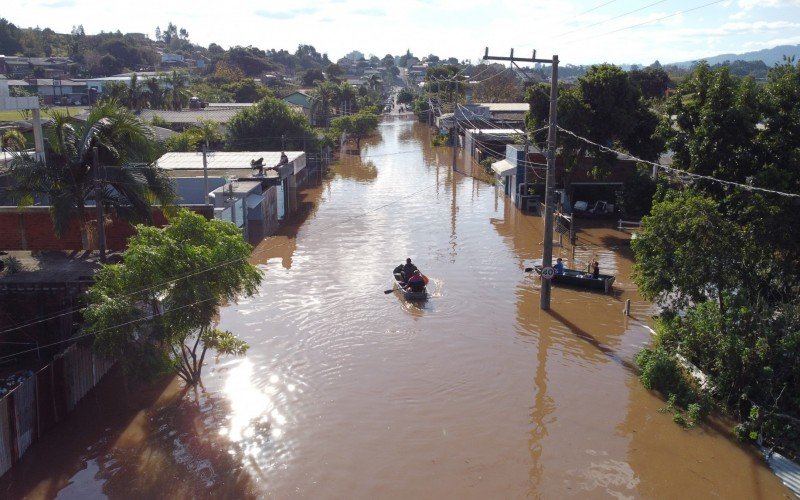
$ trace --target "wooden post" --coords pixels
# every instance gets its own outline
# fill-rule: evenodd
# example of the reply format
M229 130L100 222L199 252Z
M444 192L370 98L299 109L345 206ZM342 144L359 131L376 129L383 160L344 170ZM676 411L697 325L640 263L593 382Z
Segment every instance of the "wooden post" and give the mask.
M631 300L632 299L627 299L625 305L624 311L625 316L630 316Z

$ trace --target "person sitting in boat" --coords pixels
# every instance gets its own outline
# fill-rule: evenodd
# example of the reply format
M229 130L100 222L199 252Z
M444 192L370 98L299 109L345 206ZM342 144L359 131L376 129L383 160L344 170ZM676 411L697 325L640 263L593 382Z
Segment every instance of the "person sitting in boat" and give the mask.
M395 275L399 275L400 277L400 281L402 282L404 278L403 279L403 274L404 264L402 263L395 268L394 267L393 274Z
M593 270L592 277L595 279L599 279L599 275L600 269L598 260L593 263Z
M414 272L418 270L417 266L412 263L411 258L407 258L406 263L403 267L403 279L408 281L414 273Z
M556 264L553 266L556 274L560 275L564 274L564 267L563 262L561 258L558 258Z
M406 289L410 289L413 292L420 292L424 291L425 285L424 278L421 273L418 269L413 272L407 283Z

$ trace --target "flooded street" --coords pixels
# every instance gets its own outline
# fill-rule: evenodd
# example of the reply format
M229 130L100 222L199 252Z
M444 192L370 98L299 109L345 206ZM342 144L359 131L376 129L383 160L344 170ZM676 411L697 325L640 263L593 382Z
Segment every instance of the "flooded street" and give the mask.
M204 373L204 388L181 394L177 382L165 382L122 403L117 382L110 380L84 402L67 423L35 446L0 483L1 497L118 498L191 497L358 498L520 498L524 497L781 498L789 493L752 452L729 439L731 424L719 422L686 431L672 422L662 399L640 387L631 358L649 340L648 319L651 309L636 293L631 277L631 253L620 232L598 228L581 232L574 265L569 246L553 250L575 268L597 257L603 273L618 275L610 295L553 287L551 312L539 311L539 280L522 270L542 256L542 219L521 214L491 185L452 171L450 148L431 148L428 127L407 118L391 118L380 125L380 136L362 144L362 159L345 157L318 186L301 192L301 215L280 234L262 241L251 258L266 271L259 294L221 310L219 327L233 331L252 345L246 357L212 360ZM406 303L392 288L391 270L409 256L431 280L432 298L421 304ZM626 298L633 300L632 317L621 314Z

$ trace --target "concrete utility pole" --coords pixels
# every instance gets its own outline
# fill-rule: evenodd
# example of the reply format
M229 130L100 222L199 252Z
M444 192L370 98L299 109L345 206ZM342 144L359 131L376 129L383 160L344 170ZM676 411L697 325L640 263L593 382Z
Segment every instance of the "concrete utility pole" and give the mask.
M536 51L533 51L532 58L515 58L513 48L509 57L489 56L487 46L483 60L509 61L520 70L524 72L516 63L517 61L535 63L550 63L552 71L551 78L548 136L547 165L545 200L544 241L542 268L552 267L553 233L554 191L556 154L557 124L558 68L559 59L557 55L553 55L551 59L536 59ZM540 298L540 310L550 310L551 282L547 279L542 279L542 286ZM526 155L525 161L529 160Z
M100 169L98 150L96 146L92 148L93 157L93 165L95 185L95 200L97 219L97 223L98 243L100 255L100 262L106 263L106 242L104 228L104 215L101 195L103 180Z
M207 207L210 203L209 192L208 169L207 166L207 145L203 145L202 152L203 167L204 177L204 203Z

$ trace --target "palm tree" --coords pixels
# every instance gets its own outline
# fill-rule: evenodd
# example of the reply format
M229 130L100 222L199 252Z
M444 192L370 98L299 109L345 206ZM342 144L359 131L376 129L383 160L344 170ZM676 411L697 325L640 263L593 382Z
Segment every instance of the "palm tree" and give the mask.
M338 92L338 88L336 85L329 82L319 82L314 92L313 93L316 100L316 113L321 113L322 115L321 126L327 126L329 122L331 107L337 96Z
M61 237L66 233L73 218L78 217L84 248L88 247L88 237L86 229L86 201L96 199L94 180L93 149L97 147L102 176L104 180L99 201L123 218L136 221L152 222L151 204L166 206L175 200L174 188L169 178L151 162L156 152L152 131L132 113L113 100L99 104L91 110L86 122L80 125L73 124L66 114L53 112L54 125L49 131L49 144L45 163L24 152L14 152L8 171L17 184L10 191L21 204L30 204L36 199L49 203L56 236Z
M21 150L25 148L26 141L24 136L18 129L10 129L3 133L0 139L0 145L5 150L11 151L14 150Z
M128 94L127 103L130 109L138 113L147 105L147 91L144 84L139 80L137 74L133 73L130 80L130 84L128 90Z
M379 86L381 85L381 81L379 76L374 74L368 78L368 84L371 90L378 90Z
M107 102L115 102L126 107L129 106L129 89L128 85L121 81L112 81L105 84L102 89L102 101Z
M179 111L188 104L190 96L187 87L187 78L185 74L174 70L168 80L170 86L169 95L169 104L171 109Z
M211 145L221 141L223 137L219 130L219 125L214 121L206 119L200 119L200 124L197 128L197 133L200 140L206 146L207 150Z
M146 88L147 98L150 107L154 109L163 109L165 104L165 93L163 89L159 78L155 77L150 77L145 80L144 84Z
M357 110L357 94L355 88L346 82L342 82L339 86L338 96L340 112L343 109L348 114L354 114Z

